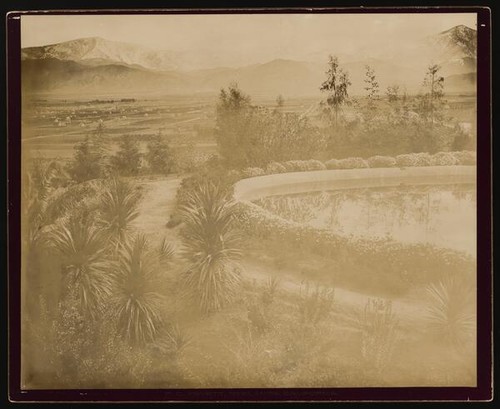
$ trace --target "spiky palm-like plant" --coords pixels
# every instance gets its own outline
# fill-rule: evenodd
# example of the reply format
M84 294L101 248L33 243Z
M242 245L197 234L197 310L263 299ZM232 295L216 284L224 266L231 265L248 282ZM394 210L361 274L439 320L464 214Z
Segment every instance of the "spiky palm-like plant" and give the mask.
M153 253L150 251L147 240L144 235L136 235L131 241L121 245L119 253L119 258L114 275L113 286L113 297L112 308L118 319L118 331L127 341L134 345L142 345L154 340L163 323L162 313L165 297L156 291L159 278L157 264Z
M140 198L140 194L135 190L131 184L119 179L112 179L108 186L102 194L99 207L100 213L100 220L104 230L108 233L110 238L117 241L123 241L130 227L130 223L138 217L138 205Z
M61 258L62 269L65 295L72 294L78 301L82 313L94 319L102 311L104 304L110 293L111 285L110 266L107 255L107 239L88 218L71 217L64 222L59 224L50 234L49 241Z
M32 247L40 241L41 236L44 225L48 224L46 209L50 203L49 199L54 190L58 180L62 177L63 171L57 162L53 161L46 161L38 158L33 161L32 166L26 174L23 185L23 201L22 205L24 210L23 221L27 233L26 238L29 246Z
M458 347L463 346L465 342L472 337L474 329L475 313L475 290L471 279L460 274L446 277L440 281L427 287L427 292L428 310L427 320L429 328L443 339L452 345Z
M219 310L226 304L232 300L240 281L236 263L241 254L240 249L240 236L233 223L235 207L227 192L220 186L210 182L205 182L197 187L187 198L185 204L181 209L182 218L185 224L182 234L184 247L184 253L190 265L183 277L183 281L189 294L197 298L202 311L206 313Z

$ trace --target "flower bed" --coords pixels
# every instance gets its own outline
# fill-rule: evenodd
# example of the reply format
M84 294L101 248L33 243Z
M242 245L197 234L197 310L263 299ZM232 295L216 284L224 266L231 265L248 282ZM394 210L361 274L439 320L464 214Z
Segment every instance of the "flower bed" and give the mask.
M414 286L422 285L439 279L446 275L463 272L475 274L475 258L464 253L427 244L407 244L388 239L371 239L339 236L326 229L319 229L281 218L250 202L243 201L237 203L237 219L240 226L248 235L289 246L299 251L305 251L331 259L336 268L335 274L343 281L365 287L383 289L389 293L401 295Z

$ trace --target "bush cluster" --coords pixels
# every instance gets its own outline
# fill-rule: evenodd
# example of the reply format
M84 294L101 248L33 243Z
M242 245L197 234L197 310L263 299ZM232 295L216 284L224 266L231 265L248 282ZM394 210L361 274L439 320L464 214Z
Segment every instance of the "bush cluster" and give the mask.
M337 278L349 284L372 289L377 289L383 292L401 295L416 285L428 284L447 274L452 274L457 271L468 271L472 273L475 269L475 262L474 258L458 251L440 248L429 244L407 244L388 239L375 239L339 236L329 230L317 228L281 218L250 202L239 202L238 207L237 218L241 227L247 234L281 243L299 251L306 251L332 260L333 264L338 266Z
M455 152L439 152L432 155L426 152L396 155L396 157L376 155L368 158L366 160L360 157L353 157L341 159L331 159L324 162L315 159L305 160L295 160L283 162L272 162L267 165L265 169L257 167L252 167L246 168L240 171L233 170L229 173L235 178L247 178L265 175L293 172L324 170L371 168L398 167L437 166L466 165L476 165L476 152L472 151L457 151Z

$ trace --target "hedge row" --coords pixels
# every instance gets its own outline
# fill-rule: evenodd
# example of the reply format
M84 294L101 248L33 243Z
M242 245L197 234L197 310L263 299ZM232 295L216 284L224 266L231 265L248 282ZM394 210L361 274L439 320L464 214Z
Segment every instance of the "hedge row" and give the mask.
M281 245L291 246L297 251L303 251L332 259L332 273L345 284L350 284L370 290L375 290L400 296L414 286L426 284L439 279L446 275L463 273L473 276L475 272L475 258L462 252L426 244L408 244L389 239L374 239L340 236L326 229L320 229L284 219L250 202L238 202L236 215L239 225L247 234L262 239L268 239Z
M252 167L244 169L238 173L243 178L247 178L280 173L322 170L368 168L397 167L432 166L476 165L476 152L472 151L457 151L455 152L439 152L432 155L428 153L414 153L398 155L396 157L376 155L366 159L359 157L353 157L342 159L333 159L323 162L314 159L308 160L295 160L284 162L272 162L267 165L265 169L257 167Z

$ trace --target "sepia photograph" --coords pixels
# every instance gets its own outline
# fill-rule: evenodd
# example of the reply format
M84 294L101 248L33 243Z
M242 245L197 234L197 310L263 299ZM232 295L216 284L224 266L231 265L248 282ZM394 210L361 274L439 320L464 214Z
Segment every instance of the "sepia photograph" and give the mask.
M477 97L477 13L365 13L57 14L20 15L21 153L20 390L153 389L478 387L477 146L478 136Z

